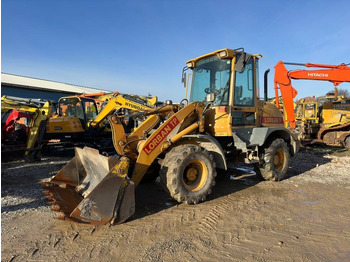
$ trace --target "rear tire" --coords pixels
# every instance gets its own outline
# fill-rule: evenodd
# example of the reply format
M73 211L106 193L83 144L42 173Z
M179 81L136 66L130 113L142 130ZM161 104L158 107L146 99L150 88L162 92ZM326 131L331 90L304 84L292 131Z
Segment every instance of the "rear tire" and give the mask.
M278 139L273 140L267 148L265 148L263 155L259 163L254 163L254 170L258 176L264 180L273 181L279 181L283 180L286 176L289 167L290 159L290 155L287 144L283 139L278 138Z
M216 185L215 184L216 171L215 169L216 165L212 155L206 150L196 145L181 145L174 148L166 154L165 158L161 167L160 174L160 180L163 186L175 200L180 203L184 202L188 204L196 204L205 200L207 195L211 193L212 186Z

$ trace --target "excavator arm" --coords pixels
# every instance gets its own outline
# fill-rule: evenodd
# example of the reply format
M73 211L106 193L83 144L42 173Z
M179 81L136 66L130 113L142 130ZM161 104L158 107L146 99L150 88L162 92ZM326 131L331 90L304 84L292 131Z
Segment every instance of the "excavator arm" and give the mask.
M124 94L119 94L118 92L118 94L110 98L110 99L97 116L91 124L91 126L95 128L96 127L100 124L110 115L117 110L121 109L122 108L128 109L132 111L144 111L152 108L151 106L147 104L147 101L140 98L138 100L136 96L132 96Z
M340 84L344 82L350 82L350 67L344 64L336 65L330 65L307 63L305 64L287 63L280 61L276 64L275 69L274 86L275 90L276 102L277 107L280 108L278 97L279 97L278 90L279 89L283 98L284 108L287 114L287 119L285 120L291 128L295 128L295 117L293 101L297 94L297 91L293 88L291 79L317 80L324 81L328 81L332 82L334 86L338 86ZM311 70L296 70L288 71L284 65L294 65L303 66L311 68L321 68L323 69Z

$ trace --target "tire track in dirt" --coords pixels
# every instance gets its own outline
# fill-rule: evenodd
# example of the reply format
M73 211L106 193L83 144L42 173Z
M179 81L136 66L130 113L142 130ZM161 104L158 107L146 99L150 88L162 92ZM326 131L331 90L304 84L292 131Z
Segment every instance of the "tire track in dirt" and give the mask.
M90 236L90 231L79 229L79 235L74 242L79 246L83 241L91 258L98 258L93 254L98 254L97 247L93 244L97 241L104 241L108 239L115 239L118 244L115 253L121 254L118 251L122 250L127 253L132 252L136 249L141 255L141 257L156 258L163 258L167 255L171 257L171 254L164 254L164 246L168 247L173 253L186 251L187 257L183 257L184 261L202 261L203 257L204 251L199 252L203 246L207 246L205 253L209 251L213 245L218 246L221 238L232 240L232 233L219 230L225 218L227 218L226 213L238 208L234 203L238 200L235 194L229 194L197 205L188 205L182 204L166 209L154 214L113 227L106 231L104 227L99 227L93 231L93 237ZM215 252L213 258L229 256L227 252L221 252L221 254ZM244 230L240 230L239 235L242 239L246 234ZM193 237L199 241L189 241L187 235ZM177 239L176 244L168 239ZM144 239L142 243L135 243L140 239ZM163 232L170 232L165 237ZM73 226L80 229L80 226Z
M140 205L142 213L122 225L95 227L67 223L51 219L54 213L31 210L24 216L15 217L2 241L9 242L5 245L3 261L67 261L71 260L86 261L242 261L348 261L350 251L346 247L350 237L350 228L340 226L350 225L350 211L344 208L350 192L343 184L346 174L342 172L344 179L339 180L338 173L330 177L328 173L317 174L317 179L327 176L335 182L326 184L316 181L312 172L308 172L306 182L303 176L294 177L278 183L264 182L257 184L253 181L253 186L243 188L244 181L227 181L218 183L208 201L197 205L174 205L170 207L167 198L157 191ZM149 196L148 188L143 195ZM22 227L21 232L13 227ZM33 223L42 220L46 223ZM144 202L149 207L142 207ZM157 205L151 205L155 200ZM28 227L28 222L34 224ZM314 184L309 183L313 178ZM156 189L153 185L152 190Z

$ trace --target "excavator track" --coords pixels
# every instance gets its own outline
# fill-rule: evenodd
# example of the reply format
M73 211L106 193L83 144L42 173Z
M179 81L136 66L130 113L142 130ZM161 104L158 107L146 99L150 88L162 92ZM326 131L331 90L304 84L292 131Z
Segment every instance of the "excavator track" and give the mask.
M318 141L322 141L324 144L334 146L347 146L343 144L345 143L346 138L350 136L350 122L345 123L341 124L331 127L327 127L321 128L319 132L318 133Z

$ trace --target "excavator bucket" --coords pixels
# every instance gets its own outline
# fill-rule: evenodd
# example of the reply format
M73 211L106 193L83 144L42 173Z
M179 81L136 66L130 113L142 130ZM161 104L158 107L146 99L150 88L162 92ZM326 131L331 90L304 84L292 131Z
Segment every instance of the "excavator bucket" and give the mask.
M129 158L125 157L118 159L114 157L107 157L99 154L98 150L87 147L82 148L75 148L75 157L54 176L51 178L40 181L44 189L45 197L49 200L48 204L54 206L51 210L62 213L58 219L74 222L78 222L96 225L101 225L109 223L113 224L122 223L135 213L134 184L127 176L128 170L130 163Z

